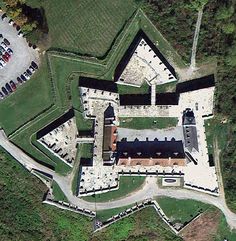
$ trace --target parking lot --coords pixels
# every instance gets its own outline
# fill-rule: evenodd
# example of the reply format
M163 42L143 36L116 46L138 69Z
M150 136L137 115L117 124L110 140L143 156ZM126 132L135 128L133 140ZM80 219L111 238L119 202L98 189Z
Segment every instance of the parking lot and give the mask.
M17 77L21 76L29 67L33 60L38 66L39 60L39 54L37 50L30 47L23 35L18 36L19 30L18 32L15 26L9 24L10 19L7 17L2 20L3 12L0 12L0 33L2 36L0 44L2 44L3 40L5 39L10 43L8 47L12 50L9 60L5 64L0 70L0 90L2 93L2 87L5 87L6 83L9 83L12 79L16 85L18 84ZM4 57L2 55L0 58ZM28 79L31 77L29 75ZM35 70L36 72L36 67Z

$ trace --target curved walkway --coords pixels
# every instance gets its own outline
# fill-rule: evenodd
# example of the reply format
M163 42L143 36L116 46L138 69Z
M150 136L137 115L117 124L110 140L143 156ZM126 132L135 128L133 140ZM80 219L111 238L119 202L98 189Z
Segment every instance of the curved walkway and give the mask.
M69 202L82 208L94 210L99 210L115 208L128 205L133 203L142 201L149 198L154 198L160 196L166 196L175 198L180 199L192 199L211 204L215 206L221 210L224 214L229 225L232 229L236 229L236 214L230 211L225 202L225 200L223 196L217 197L212 196L203 193L185 189L162 189L158 188L157 183L157 177L146 177L145 183L141 189L127 196L120 199L108 202L102 203L93 203L85 201L73 195L71 188L71 179L65 176L61 176L50 169L38 163L31 158L27 155L19 148L9 141L3 130L0 130L0 145L16 159L20 163L31 172L32 169L36 169L47 173L53 176L54 179L58 184L66 196L68 198Z

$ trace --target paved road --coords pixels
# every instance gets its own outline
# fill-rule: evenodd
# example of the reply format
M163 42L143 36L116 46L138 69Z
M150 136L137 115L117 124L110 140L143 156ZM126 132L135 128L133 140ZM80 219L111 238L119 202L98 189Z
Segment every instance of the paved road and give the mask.
M217 197L211 196L207 194L202 193L191 190L181 189L162 189L158 188L157 183L157 177L147 177L144 184L142 188L135 192L134 192L127 196L117 200L103 203L96 203L96 208L94 203L87 202L73 195L71 190L71 186L72 178L68 178L67 176L62 176L56 173L50 169L38 163L28 156L20 149L10 142L6 136L3 130L0 130L0 145L16 159L20 163L26 168L30 171L33 169L37 169L52 175L54 179L58 184L71 203L79 206L83 208L94 210L98 210L114 208L123 206L139 202L148 198L153 198L159 196L166 196L181 199L192 199L200 201L211 204L219 208L224 214L229 225L232 229L236 229L236 214L230 211L226 205L225 200L223 196Z

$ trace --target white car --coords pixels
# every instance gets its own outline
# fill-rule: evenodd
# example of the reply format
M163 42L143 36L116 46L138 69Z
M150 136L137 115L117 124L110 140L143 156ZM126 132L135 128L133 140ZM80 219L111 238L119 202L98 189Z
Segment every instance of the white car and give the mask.
M11 18L9 21L9 25L13 25L14 22Z
M18 36L21 37L23 37L23 33L20 31L19 33L18 31Z
M35 72L35 69L31 66L29 66L29 70L33 73Z
M5 50L9 47L8 46L6 43L2 42L1 45Z
M30 76L25 72L24 71L23 75L28 81L30 78Z

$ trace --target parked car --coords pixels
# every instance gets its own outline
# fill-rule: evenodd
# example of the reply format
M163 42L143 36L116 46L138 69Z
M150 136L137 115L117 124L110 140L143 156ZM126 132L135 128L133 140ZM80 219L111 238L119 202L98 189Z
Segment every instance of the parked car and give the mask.
M5 12L2 16L2 20L4 20L7 16Z
M32 73L28 68L26 71L29 76L33 75L32 74Z
M33 61L32 60L31 64L34 69L38 69L38 65Z
M6 62L2 59L4 58L0 58L0 62L4 67L6 64Z
M4 49L7 49L8 45L4 42L2 42L1 45Z
M7 51L11 56L13 54L13 50L10 48L8 48Z
M2 87L2 92L5 94L3 95L8 95L8 92L5 87Z
M9 58L5 55L3 55L2 58L5 62L8 62L9 60Z
M0 40L4 37L2 36L4 35L0 34Z
M5 37L4 40L3 40L5 44L9 46L10 44L10 43Z
M7 52L6 51L1 45L0 47L0 51L3 53Z
M29 66L29 70L33 73L35 72L35 69L31 66Z
M4 94L0 91L0 99L3 99L4 98Z
M13 25L14 22L11 18L8 23L10 24L8 25Z
M17 82L20 84L24 83L23 82L23 80L19 77L17 77Z
M8 84L10 83L6 83L5 88L6 86L7 91L11 93L12 92L13 92L10 85Z
M23 32L21 31L19 31L18 34L19 37L23 37Z
M17 90L16 89L16 85L12 79L10 82L10 85L13 91Z
M27 72L24 72L23 74L26 79L29 80L30 78L30 77Z
M23 74L19 77L24 81L26 81L27 80Z
M0 69L3 69L3 66L0 62Z
M11 56L7 51L4 55L5 55L9 60Z

